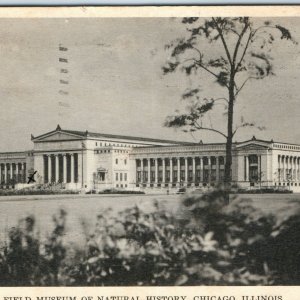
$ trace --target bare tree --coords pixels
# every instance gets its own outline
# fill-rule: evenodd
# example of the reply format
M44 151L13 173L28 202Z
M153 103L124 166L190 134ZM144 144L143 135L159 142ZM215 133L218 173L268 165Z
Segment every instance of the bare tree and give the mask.
M188 88L181 97L185 100L190 100L190 105L187 113L168 117L164 126L182 128L186 131L208 130L219 134L226 139L226 156L224 180L225 188L230 189L231 180L232 150L233 137L240 128L257 126L253 123L244 121L241 117L241 123L233 127L234 106L243 88L252 80L260 80L270 75L274 75L271 54L274 41L277 39L294 41L289 30L280 25L274 25L269 20L257 27L249 17L203 19L191 17L182 19L182 23L186 26L187 37L177 39L166 46L166 50L170 52L170 57L163 67L164 75L181 69L188 76L193 74L203 81L201 74L207 74L215 80L218 85L224 88L225 92L217 98L209 98L201 97L201 88ZM227 130L222 131L205 123L204 115L215 107L217 103L222 101L225 105L225 113L227 117ZM206 58L203 49L203 43L209 43L211 48L215 50L210 52Z

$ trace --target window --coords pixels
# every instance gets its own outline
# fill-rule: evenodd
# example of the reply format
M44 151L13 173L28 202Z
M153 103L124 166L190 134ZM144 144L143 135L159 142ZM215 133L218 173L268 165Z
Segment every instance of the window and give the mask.
M116 181L118 181L118 173L116 173Z
M96 145L97 147L97 142L95 143Z
M116 185L117 189L119 186L117 183Z
M144 171L143 177L144 181L148 181L148 171Z
M123 179L123 175L124 174L120 173L120 181L124 180Z
M150 176L152 182L153 181L155 180L155 171L150 171L151 178Z
M141 171L137 171L137 182L141 182Z
M124 159L124 163L126 166L127 162L127 159Z
M166 170L166 175L165 173L166 178L166 182L170 182L170 171L168 170Z
M115 159L115 163L118 164L118 159Z
M196 181L200 181L201 177L200 179L201 175L201 171L200 170L196 170Z
M185 180L185 171L184 170L180 170L180 180L183 181Z
M124 173L124 181L127 181L127 173Z
M211 165L216 165L216 157L211 157Z
M249 155L249 164L257 164L258 162L258 156L256 155Z

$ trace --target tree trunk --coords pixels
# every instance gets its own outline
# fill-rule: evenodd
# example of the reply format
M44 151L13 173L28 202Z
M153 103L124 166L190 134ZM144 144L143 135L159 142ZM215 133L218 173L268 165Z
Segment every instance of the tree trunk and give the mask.
M229 94L228 115L227 133L226 148L226 157L224 175L225 198L225 200L228 205L229 201L229 195L231 187L232 177L231 171L232 161L232 149L233 129L232 131L233 125L233 109L235 97L234 94L234 75L231 75L229 86Z

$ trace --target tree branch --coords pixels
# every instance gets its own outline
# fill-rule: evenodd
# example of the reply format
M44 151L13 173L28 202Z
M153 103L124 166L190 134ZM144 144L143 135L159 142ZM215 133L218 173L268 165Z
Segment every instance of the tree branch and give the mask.
M252 36L252 32L251 30L247 41L242 55L240 60L239 61L239 62L236 66L235 73L238 69L238 68L242 62L248 49L250 40L252 39L253 35Z
M234 70L234 72L236 68L235 63L237 55L240 45L242 39L247 30L249 25L247 21L246 20L245 25L240 35L239 36L238 40L236 44L233 56L233 60L232 65Z
M229 103L228 99L224 97L219 98L213 99L215 101L219 101L223 100L227 102L228 103Z
M194 61L199 67L203 68L203 69L217 78L218 78L218 75L203 65L200 60L198 60L194 58L192 58L184 60L181 64L185 64L183 63L190 61Z
M213 72L209 69L199 62L197 64L202 68L208 72L209 73L216 77L218 80L218 75Z
M222 42L223 45L228 59L230 64L231 65L232 65L232 61L231 56L229 52L228 47L224 38L222 30L219 26L216 20L214 19L216 18L212 18L212 19L216 26L218 32L221 38Z
M248 81L248 80L253 79L257 79L255 77L251 76L247 78L240 87L241 88L237 88L237 90L235 94L235 98L243 88Z
M196 129L200 130L204 130L211 131L217 133L221 135L226 139L227 139L227 136L222 132L218 130L212 128L200 126L197 122L195 122L196 126L194 126Z

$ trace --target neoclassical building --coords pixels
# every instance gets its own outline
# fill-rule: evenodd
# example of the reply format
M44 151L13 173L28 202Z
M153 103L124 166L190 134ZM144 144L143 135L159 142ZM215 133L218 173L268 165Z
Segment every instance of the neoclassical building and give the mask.
M36 137L32 136L33 150L21 152L8 152L0 153L0 160L1 188L22 188L28 186L26 178L36 171L35 178L36 184L57 185L67 189L101 190L114 188L119 189L143 189L148 190L171 189L180 187L197 188L214 186L224 178L225 143L206 144L202 143L191 143L156 139L68 130L63 129L58 125L56 129ZM300 145L289 144L270 141L260 140L253 137L251 140L235 143L233 147L232 178L233 182L244 188L256 186L288 187L296 192L300 190Z

